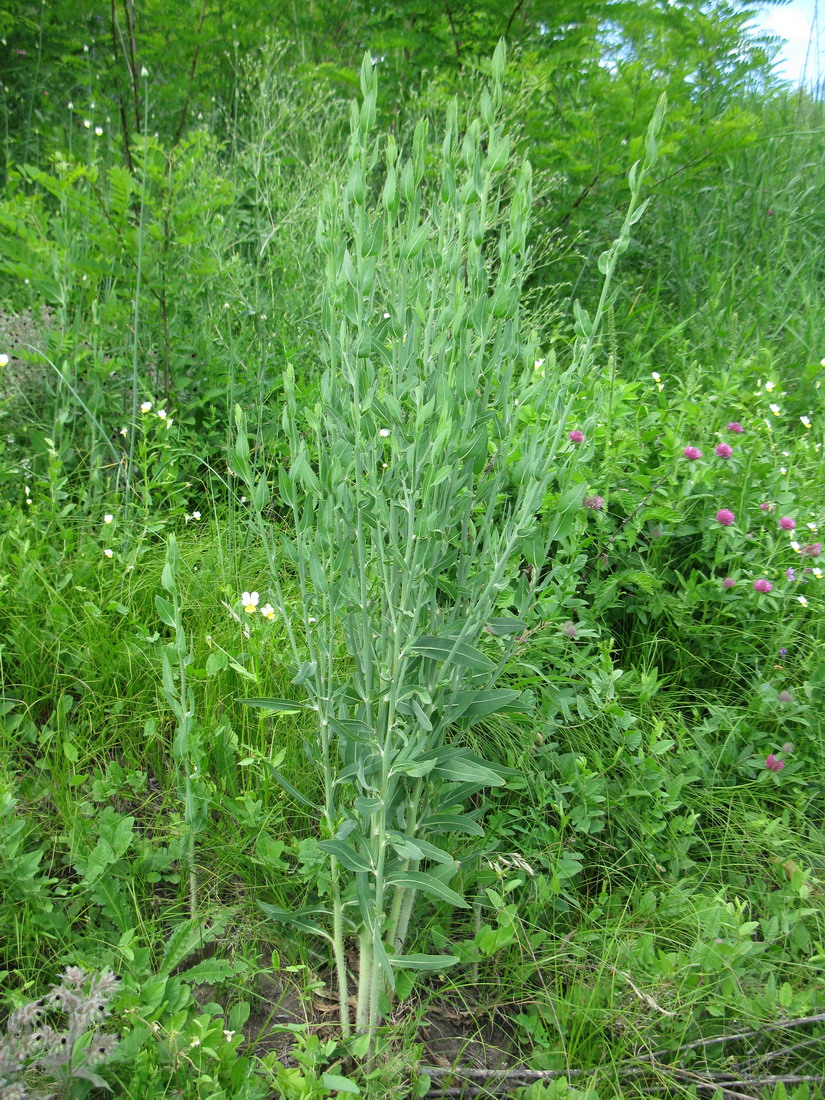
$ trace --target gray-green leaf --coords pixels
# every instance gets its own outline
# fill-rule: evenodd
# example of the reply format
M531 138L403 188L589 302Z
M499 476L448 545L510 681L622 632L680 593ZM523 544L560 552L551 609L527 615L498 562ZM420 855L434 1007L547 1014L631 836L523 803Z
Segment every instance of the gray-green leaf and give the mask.
M422 635L410 645L410 652L439 661L452 663L476 671L490 672L495 668L493 662L484 654L465 643L457 643L452 639L435 636Z
M399 871L390 874L387 878L387 884L402 888L420 890L457 907L469 908L469 904L457 893L434 876L425 872L405 871Z

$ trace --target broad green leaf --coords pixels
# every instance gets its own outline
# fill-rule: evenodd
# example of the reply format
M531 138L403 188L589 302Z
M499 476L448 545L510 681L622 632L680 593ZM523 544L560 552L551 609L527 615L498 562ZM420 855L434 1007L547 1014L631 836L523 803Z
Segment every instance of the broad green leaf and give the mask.
M488 786L502 786L506 781L496 772L468 757L467 758L455 757L440 762L432 769L432 773L450 782L465 782L482 784Z
M460 833L480 837L484 836L484 830L475 819L468 815L462 814L437 813L424 818L419 827L435 834Z
M348 1078L340 1075L324 1072L321 1077L321 1083L324 1088L343 1093L360 1096L361 1092L360 1087L355 1082Z
M418 255L422 250L429 235L429 226L425 224L414 231L410 235L401 245L401 254L404 259L411 259Z
M477 719L506 709L510 710L512 706L521 696L521 692L511 689L491 689L465 690L454 693L450 698L446 710L452 722L460 718L471 719Z
M269 868L276 868L280 870L288 870L288 865L282 858L285 847L284 841L276 839L265 831L259 834L255 843L256 860Z
M278 698L244 698L239 700L242 704L264 710L280 713L296 713L303 709L310 709L306 703Z
M343 866L352 871L359 872L369 872L373 870L372 865L366 858L351 845L344 841L336 839L330 839L319 842L318 847L323 851L336 857Z
M352 719L341 719L329 718L329 727L343 738L363 745L372 746L376 745L376 736L374 730L368 724Z
M177 584L176 586L175 572L173 566L168 559L163 565L161 582L164 589L172 594L176 592Z
M290 507L294 506L296 500L295 487L285 468L281 467L278 472L278 476L279 494L283 502Z
M83 1079L91 1083L95 1088L110 1092L113 1091L111 1085L99 1075L86 1066L82 1065L71 1069L71 1076Z
M411 653L439 661L452 663L476 671L487 672L492 671L495 667L494 663L484 654L465 643L457 643L448 638L436 636L420 636L409 648Z
M84 877L88 884L97 881L109 867L118 861L126 852L132 843L135 818L131 816L125 816L101 823L99 840L89 856Z
M358 796L354 803L354 807L357 812L367 817L371 816L383 803L379 798Z
M172 603L159 595L155 595L155 604L157 612L163 623L173 629L176 627L176 621L174 607Z
M228 656L222 651L217 650L210 653L205 663L206 672L211 675L224 670L228 667L229 661Z
M300 685L311 679L315 674L317 670L317 661L306 660L302 664L291 682L296 685Z
M402 858L417 859L427 858L442 864L454 864L454 857L447 852L418 836L410 837L391 831L389 838L391 844Z
M458 907L469 908L469 904L457 893L440 881L428 873L411 871L396 871L387 876L387 884L402 888L420 890Z
M412 697L410 705L413 713L421 727L428 732L432 732L433 726L430 719L423 710L416 698Z
M419 861L424 858L423 850L412 839L395 834L390 834L389 839L390 843L397 853L402 859Z
M528 624L523 620L513 617L493 617L488 620L486 624L492 634L498 636L521 633L529 629Z
M432 757L425 760L399 759L393 762L389 775L400 774L418 778L430 774L434 769L436 765L436 760Z
M452 955L433 955L418 953L404 955L390 955L390 962L394 968L421 971L436 971L448 968L456 964L460 961L459 957Z
M499 763L494 763L481 758L462 746L445 746L434 754L439 764L455 759L460 759L468 761L493 771L504 778L515 778L521 774L519 770Z

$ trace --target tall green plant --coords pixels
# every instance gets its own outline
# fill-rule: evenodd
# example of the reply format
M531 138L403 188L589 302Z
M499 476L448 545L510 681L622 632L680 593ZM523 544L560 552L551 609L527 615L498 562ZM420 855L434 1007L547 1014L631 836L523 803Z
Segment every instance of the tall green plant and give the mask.
M167 540L167 552L162 574L162 585L170 599L155 595L155 605L161 619L174 633L174 639L166 646L162 655L163 694L177 721L171 755L178 765L179 793L182 799L190 918L194 920L198 914L198 891L196 837L205 827L208 816L208 802L204 787L202 767L203 757L199 731L195 721L194 696L188 682L187 670L194 659L184 625L177 578L180 558L176 537L170 533Z
M541 593L554 582L542 565L572 526L585 489L565 427L580 380L598 361L597 335L615 265L644 206L638 205L641 182L654 157L663 101L651 125L644 167L631 170L631 203L620 236L600 260L605 286L593 318L576 304L576 340L570 365L561 371L549 357L542 372L534 338L526 332L519 298L529 265L530 165L514 165L500 118L505 57L503 42L493 58L491 86L480 96L480 117L460 132L457 103L451 105L441 146L429 145L426 120L417 125L409 157L387 137L380 199L373 183L381 155L375 136L376 75L369 55L361 67L362 104L352 104L348 181L338 201L329 203L319 219L317 241L326 263L324 374L316 407L299 408L291 369L285 375L282 421L293 461L278 474L278 495L293 519L288 536L268 523L269 485L253 471L244 415L238 410L234 464L247 488L271 568L272 600L283 618L305 703L279 699L246 700L276 713L308 706L318 715L318 741L311 749L323 777L324 803L316 809L330 860L332 905L292 913L265 904L270 916L331 940L338 973L342 1030L350 1031L344 938L357 933L359 944L357 1029L373 1040L397 970L441 970L457 958L406 952L415 903L420 894L461 908L468 904L451 884L459 867L447 845L457 836L483 837L478 811L465 808L474 794L505 781L508 769L478 758L459 741L460 731L498 711L524 712L529 701L503 679L511 654ZM285 570L295 575L301 596L297 612L286 596ZM276 776L293 796L301 797L285 777Z

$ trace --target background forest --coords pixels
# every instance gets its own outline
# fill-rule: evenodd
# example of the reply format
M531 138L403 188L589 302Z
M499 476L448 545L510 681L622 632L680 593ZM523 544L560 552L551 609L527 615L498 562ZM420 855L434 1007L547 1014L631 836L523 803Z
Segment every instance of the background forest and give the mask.
M318 1098L336 1095L612 1100L652 1095L810 1100L825 1087L825 740L823 379L825 375L825 125L821 87L791 88L771 75L777 43L748 31L749 11L717 0L284 0L0 0L0 1076L0 1098Z

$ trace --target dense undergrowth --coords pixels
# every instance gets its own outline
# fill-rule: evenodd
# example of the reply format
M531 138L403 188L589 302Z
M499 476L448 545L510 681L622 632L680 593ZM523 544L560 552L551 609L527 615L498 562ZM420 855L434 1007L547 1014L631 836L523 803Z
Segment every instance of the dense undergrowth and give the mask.
M590 224L568 224L576 184L599 140L555 121L579 154L565 175L536 127L537 74L528 55L505 78L462 74L458 107L443 73L409 98L371 112L368 68L347 137L350 102L277 49L237 69L233 96L178 137L133 135L130 169L108 127L76 111L25 140L49 151L10 168L0 210L3 297L0 605L0 991L9 1039L0 1041L0 1095L87 1096L107 1083L118 1097L223 1097L434 1094L619 1097L659 1095L819 1096L823 1063L825 677L823 443L825 176L822 101L776 89L733 90L715 106L715 157L681 160L703 125L683 100L651 148L652 78L619 167L609 160ZM387 785L371 799L374 731L364 652L398 627L390 592L413 560L431 585L432 625L419 633L396 723L406 742L444 722L445 740L402 758L405 807L429 784L442 800L413 821ZM377 898L363 865L381 825L412 884L407 963L393 962L395 998L380 985L367 1034L341 1035L341 971L358 987L358 942ZM403 495L432 504L415 536L424 543L453 508L465 526L444 532L442 559L416 557L392 518ZM649 207L622 237L631 164L647 155ZM483 594L473 556L502 581L473 636L459 635L444 618L469 623ZM345 498L359 476L350 543L317 502ZM619 268L598 331L593 327L612 240ZM532 483L541 487L528 527L513 520L516 504ZM338 740L318 738L326 691ZM344 956L332 927L336 890L342 899ZM62 980L65 1000L24 1009ZM91 976L103 973L105 996L95 1017ZM138 108L149 118L154 94L144 77ZM465 439L467 408L487 402ZM529 464L546 435L542 470Z

